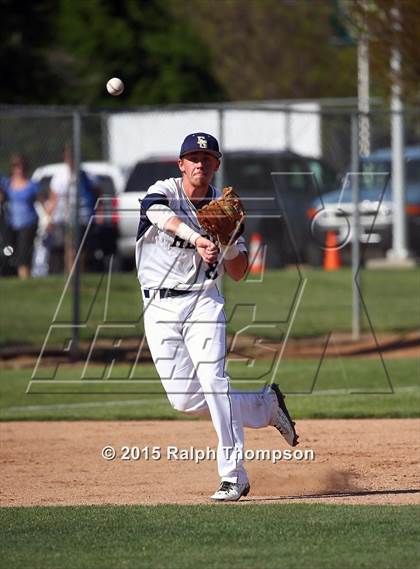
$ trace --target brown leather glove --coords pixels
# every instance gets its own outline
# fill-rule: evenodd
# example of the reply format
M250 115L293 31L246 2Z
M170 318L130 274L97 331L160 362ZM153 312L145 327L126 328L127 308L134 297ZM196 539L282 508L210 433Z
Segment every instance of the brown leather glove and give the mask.
M234 191L232 187L225 187L220 198L211 201L197 212L197 219L204 230L217 239L220 244L226 245L235 241L244 230L243 221L245 215L245 211L240 199Z

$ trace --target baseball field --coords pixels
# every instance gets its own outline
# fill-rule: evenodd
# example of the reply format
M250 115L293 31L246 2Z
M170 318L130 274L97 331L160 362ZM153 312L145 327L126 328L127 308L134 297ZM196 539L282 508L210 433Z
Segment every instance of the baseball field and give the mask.
M63 278L55 277L22 282L12 279L2 281L2 302L0 409L2 483L0 491L1 548L4 567L82 568L125 567L247 567L270 568L365 567L414 568L420 565L419 535L420 507L419 459L420 449L419 270L364 270L362 276L362 334L356 342L351 338L351 274L345 269L329 274L317 270L268 272L261 281L251 279L238 285L225 283L231 355L227 366L235 389L254 390L273 380L280 383L300 433L300 446L290 450L275 429L246 430L247 462L252 492L235 504L211 504L208 498L219 485L215 459L216 437L210 421L193 419L171 410L142 339L141 306L135 275L82 276L80 358L70 363L68 353L71 317L71 289Z

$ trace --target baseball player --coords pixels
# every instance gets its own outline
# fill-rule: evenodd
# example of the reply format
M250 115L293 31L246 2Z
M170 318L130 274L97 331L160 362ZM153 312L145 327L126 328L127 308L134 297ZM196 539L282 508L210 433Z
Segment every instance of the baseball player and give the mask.
M211 183L213 176L219 167L221 155L217 140L209 134L200 132L188 135L182 143L178 163L181 177L158 181L148 189L141 206L136 246L136 263L144 304L144 322L145 332L154 363L172 407L182 412L210 417L218 437L217 462L221 485L210 498L217 501L235 501L248 494L250 487L243 461L244 449L244 427L262 428L272 424L292 447L298 443L298 437L278 386L274 384L258 392L242 392L232 390L225 368L226 354L226 322L223 308L224 300L220 287L220 280L225 272L236 281L244 277L249 263L244 238L238 237L226 246L218 246L210 236L205 234L197 220L197 212L208 202L219 197L220 193Z

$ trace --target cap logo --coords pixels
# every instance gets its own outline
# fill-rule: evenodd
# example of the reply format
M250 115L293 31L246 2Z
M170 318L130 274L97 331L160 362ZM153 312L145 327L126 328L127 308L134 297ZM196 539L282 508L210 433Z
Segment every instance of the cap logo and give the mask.
M201 148L207 148L207 139L205 137L201 136L197 136L197 143L200 147Z

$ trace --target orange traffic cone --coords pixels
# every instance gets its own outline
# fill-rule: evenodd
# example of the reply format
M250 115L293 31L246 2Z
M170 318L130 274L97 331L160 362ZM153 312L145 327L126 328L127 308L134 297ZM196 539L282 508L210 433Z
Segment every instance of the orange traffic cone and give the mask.
M336 232L334 231L328 231L327 233L324 254L323 267L325 271L332 271L337 270L341 267L341 263L340 254L338 246Z
M261 234L257 233L252 233L250 240L250 246L249 250L250 254L250 274L261 274L264 269L264 251L263 240Z

